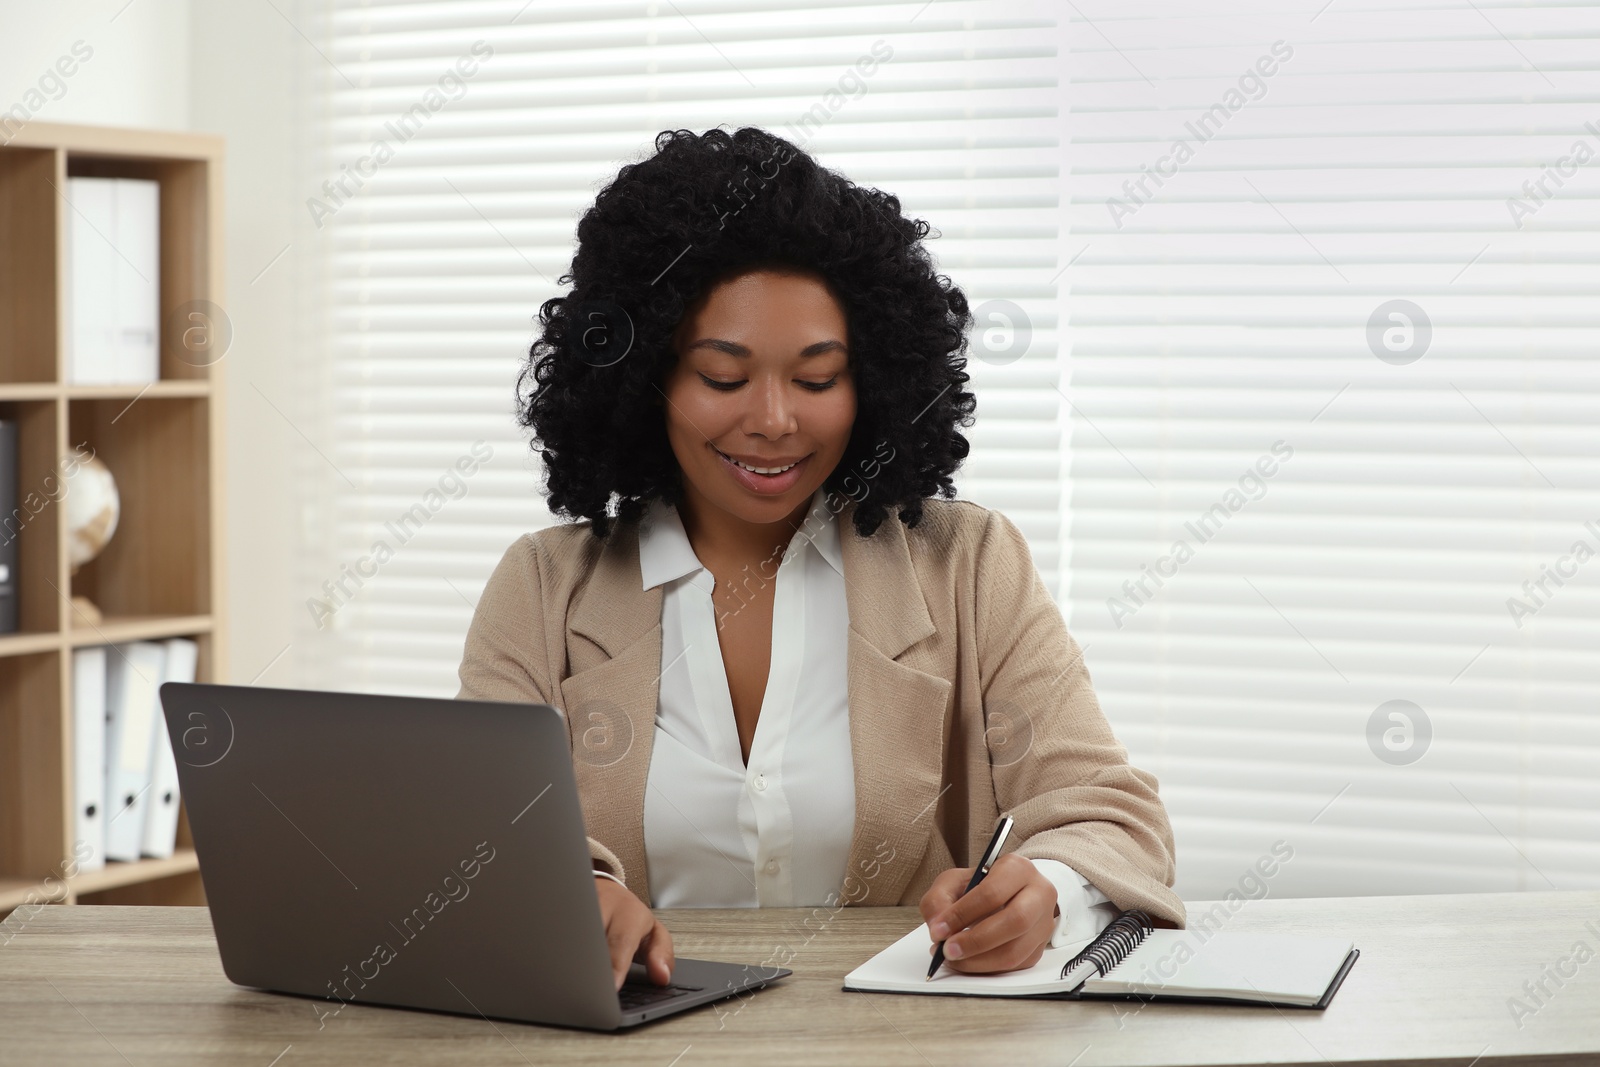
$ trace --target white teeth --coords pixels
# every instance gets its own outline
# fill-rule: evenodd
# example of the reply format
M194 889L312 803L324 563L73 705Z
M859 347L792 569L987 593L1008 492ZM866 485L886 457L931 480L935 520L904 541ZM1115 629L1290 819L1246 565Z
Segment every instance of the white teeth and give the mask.
M735 464L753 472L765 475L772 475L777 474L792 468L794 464L779 468L763 468L753 467L735 460Z
M764 475L774 475L788 470L798 464L791 464L787 466L775 468L761 468L748 465L723 454L731 462L747 470Z

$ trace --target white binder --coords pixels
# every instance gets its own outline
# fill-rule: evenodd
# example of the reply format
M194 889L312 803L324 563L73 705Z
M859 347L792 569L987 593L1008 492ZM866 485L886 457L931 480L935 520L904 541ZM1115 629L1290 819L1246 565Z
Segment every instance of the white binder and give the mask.
M67 229L67 380L74 384L120 384L153 382L159 375L159 182L141 179L74 177L67 179L71 209L65 213Z
M151 756L151 788L148 795L142 846L143 855L168 859L174 852L180 805L178 773L173 749L158 694L153 730L153 750ZM183 637L164 641L166 654L163 682L195 682L199 647L195 641Z
M157 689L164 676L166 652L164 645L147 641L113 646L107 654L106 785L106 859L122 861L137 860L140 856L149 791L155 720L159 712Z
M73 651L73 697L74 793L75 817L73 854L78 857L78 871L98 870L104 866L105 827L107 819L105 812L106 647L89 647Z
M114 183L112 179L68 178L70 209L66 211L66 276L68 280L66 327L67 381L79 385L115 382L112 344L115 335L116 305L113 298L116 282L114 239L115 230Z

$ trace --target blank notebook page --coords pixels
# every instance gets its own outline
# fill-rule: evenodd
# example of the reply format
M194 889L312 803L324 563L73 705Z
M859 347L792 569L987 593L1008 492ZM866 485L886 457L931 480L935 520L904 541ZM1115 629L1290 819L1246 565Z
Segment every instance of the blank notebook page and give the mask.
M1032 967L993 975L965 975L942 966L931 983L924 980L932 959L929 950L934 943L925 922L845 976L845 988L855 990L887 992L953 993L1024 996L1038 994L1060 994L1064 988L1059 976L1063 966L1089 944L1089 940L1070 943L1059 948L1045 950L1041 961Z
M1140 945L1103 978L1090 978L1082 987L1083 993L1132 993L1143 995L1213 996L1243 999L1269 999L1283 1003L1313 1005L1320 1000L1354 945L1348 938L1248 932L1216 932L1202 940L1196 931L1153 929Z

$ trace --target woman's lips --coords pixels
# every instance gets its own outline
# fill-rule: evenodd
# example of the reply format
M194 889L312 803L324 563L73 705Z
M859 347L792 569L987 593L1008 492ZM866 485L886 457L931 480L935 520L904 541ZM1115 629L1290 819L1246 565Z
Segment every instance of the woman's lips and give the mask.
M736 482L752 493L764 496L777 496L789 491L797 484L807 465L811 456L806 456L779 474L773 475L758 474L741 466L713 446L720 461Z

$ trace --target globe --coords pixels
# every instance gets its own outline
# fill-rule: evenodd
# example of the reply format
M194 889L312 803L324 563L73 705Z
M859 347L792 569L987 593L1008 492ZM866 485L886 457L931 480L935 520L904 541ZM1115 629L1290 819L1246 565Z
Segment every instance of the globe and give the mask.
M120 499L117 487L110 471L98 457L81 459L75 456L63 461L62 470L72 472L66 475L66 515L68 528L69 560L73 570L98 556L115 532L120 517Z

